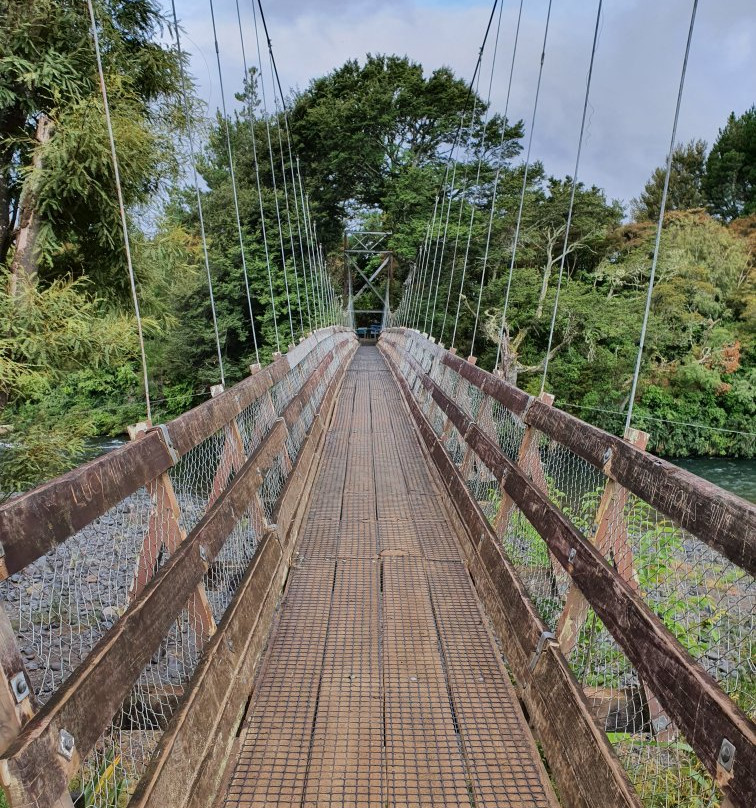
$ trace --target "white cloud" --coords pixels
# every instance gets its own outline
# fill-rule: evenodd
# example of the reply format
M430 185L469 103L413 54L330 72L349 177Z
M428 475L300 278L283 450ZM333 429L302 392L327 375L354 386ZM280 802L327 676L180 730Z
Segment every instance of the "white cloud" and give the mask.
M663 162L669 139L692 0L617 0L605 4L595 68L590 119L579 177L605 188L609 196L627 200L638 193L654 167ZM310 80L341 65L348 58L363 58L367 52L406 54L429 70L446 63L461 77L471 76L491 4L408 0L378 3L330 0L263 2L284 89L307 86ZM730 111L742 112L756 101L756 18L752 0L724 0L699 6L678 135L680 141L703 137L711 144ZM583 1L554 2L532 155L543 160L548 171L556 175L572 174L596 4ZM525 6L510 107L510 118L530 120L548 0L529 0ZM204 97L213 107L220 102L208 2L204 0L179 0L187 50L192 51L192 68ZM227 101L240 86L242 71L235 2L215 0ZM503 111L518 2L505 0L492 99L494 110ZM249 63L257 58L250 0L240 0ZM487 87L490 65L483 70L482 93Z

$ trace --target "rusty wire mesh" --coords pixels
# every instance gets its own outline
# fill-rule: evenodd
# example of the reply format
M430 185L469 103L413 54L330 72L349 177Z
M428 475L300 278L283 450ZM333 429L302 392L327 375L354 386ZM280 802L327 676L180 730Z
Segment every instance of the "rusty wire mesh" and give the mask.
M498 482L435 402L407 357L411 357L438 386L534 482L588 540L598 544L606 559L641 597L688 652L751 718L756 710L756 658L753 647L756 588L753 577L637 497L628 493L611 508L616 492L604 473L559 443L537 432L530 437L530 451L525 450L526 425L497 401L483 393L440 361L440 351L428 339L405 333L406 343L395 342L397 365L419 405L486 517L496 528L501 542L544 623L555 632L569 601L572 609L571 579L550 553L544 540L517 507L504 501ZM600 725L604 728L644 806L651 808L716 808L723 796L693 751L593 610L583 603L575 646L566 649L567 657Z
M338 342L332 336L319 342L276 384L245 408L234 420L187 452L168 472L131 495L50 552L0 584L0 599L16 635L34 693L40 704L48 700L122 616L141 588L137 583L140 570L147 582L165 565L185 535L192 530L287 407L325 355ZM263 474L258 507L250 506L236 523L197 589L160 643L105 732L85 758L69 788L76 801L90 808L116 808L126 804L189 684L210 634L196 616L204 608L216 624L222 620L256 551L264 529L318 409L344 354L335 354L292 426L285 445Z

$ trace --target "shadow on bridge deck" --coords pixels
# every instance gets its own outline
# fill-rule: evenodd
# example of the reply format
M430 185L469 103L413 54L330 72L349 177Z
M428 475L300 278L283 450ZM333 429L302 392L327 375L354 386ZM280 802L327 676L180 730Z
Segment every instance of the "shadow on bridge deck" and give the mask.
M452 522L446 513L440 481L425 459L399 391L377 348L360 347L347 374L327 437L295 559L270 642L260 668L232 763L222 806L462 806L556 806L556 800L463 561Z

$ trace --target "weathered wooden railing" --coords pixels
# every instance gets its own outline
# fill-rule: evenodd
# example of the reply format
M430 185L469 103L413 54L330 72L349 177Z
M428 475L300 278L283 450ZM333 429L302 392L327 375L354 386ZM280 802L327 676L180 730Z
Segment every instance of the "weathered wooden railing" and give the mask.
M415 331L388 328L378 342L403 391L429 453L439 469L471 542L466 551L471 574L498 630L504 652L564 802L568 806L677 806L756 805L756 734L752 720L756 704L752 631L756 598L756 509L741 499L644 452L645 436L632 430L622 441L553 407L550 395L534 398L451 353Z
M344 370L357 344L352 332L336 327L320 330L265 368L254 368L250 377L164 426L134 428L132 442L0 507L0 543L2 550L0 629L0 778L12 807L72 805L112 807L126 805L158 808L211 805L248 694L250 681L288 565L314 458Z

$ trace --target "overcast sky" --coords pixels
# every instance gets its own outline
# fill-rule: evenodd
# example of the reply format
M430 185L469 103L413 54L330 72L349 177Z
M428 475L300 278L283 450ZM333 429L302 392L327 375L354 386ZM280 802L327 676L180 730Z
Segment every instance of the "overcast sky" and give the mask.
M605 0L594 73L589 121L579 175L581 180L604 187L608 196L626 203L639 193L654 167L665 161L693 0ZM427 72L446 64L467 81L471 77L492 4L457 0L307 0L262 0L284 89L305 88L313 78L333 70L349 58L363 59L366 53L396 53L420 62ZM756 0L700 0L678 132L678 142L700 137L711 145L732 110L739 114L756 102ZM533 156L544 161L547 172L561 177L573 171L597 0L554 0L537 118L534 131ZM509 113L510 119L530 122L548 0L525 0ZM176 0L179 17L185 30L183 46L192 54L191 68L200 92L212 109L221 104L208 0ZM214 0L227 103L240 86L243 74L235 0ZM499 46L493 78L491 101L496 112L504 109L519 0L504 0ZM252 0L239 0L249 62L257 59L252 21ZM490 76L495 26L487 46L480 92L485 97Z

